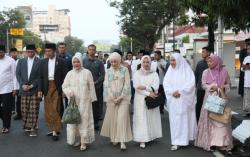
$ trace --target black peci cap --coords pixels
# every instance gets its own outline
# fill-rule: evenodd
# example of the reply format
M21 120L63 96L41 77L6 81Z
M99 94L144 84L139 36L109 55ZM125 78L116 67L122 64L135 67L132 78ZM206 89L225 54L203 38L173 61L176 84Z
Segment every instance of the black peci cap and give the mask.
M35 50L36 48L34 44L28 44L30 45L26 45L26 50Z
M54 43L46 43L45 45L45 49L51 49L55 51L56 49L56 44Z

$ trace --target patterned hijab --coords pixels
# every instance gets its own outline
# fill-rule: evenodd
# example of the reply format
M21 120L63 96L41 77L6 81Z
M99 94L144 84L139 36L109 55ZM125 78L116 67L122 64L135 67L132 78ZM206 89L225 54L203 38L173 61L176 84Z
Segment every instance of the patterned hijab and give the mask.
M142 57L141 62L141 68L140 69L141 73L145 74L149 74L154 72L151 68L151 59L149 55L146 55ZM150 66L149 64L150 67L150 70L147 70L143 68L143 63L144 65L143 61L146 59L150 60L149 61Z

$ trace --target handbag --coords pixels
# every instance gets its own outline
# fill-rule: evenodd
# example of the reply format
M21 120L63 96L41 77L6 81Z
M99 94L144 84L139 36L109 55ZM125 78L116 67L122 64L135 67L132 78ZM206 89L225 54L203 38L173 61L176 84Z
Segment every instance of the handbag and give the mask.
M146 105L148 109L152 109L157 107L161 105L164 105L165 103L162 96L159 94L158 95L156 98L153 98L149 96L145 97L145 99ZM153 87L152 86L151 88L154 93L155 91Z
M224 112L221 116L221 114L217 114L215 113L209 112L209 118L215 121L222 123L226 125L230 124L231 120L231 108L227 106L226 106L224 110Z
M77 105L75 99L75 97L72 97L70 100L68 107L65 110L62 118L62 122L66 124L79 124L81 121L81 116Z
M215 113L219 114L223 114L226 102L226 100L220 97L219 96L220 90L218 90L218 94L217 95L215 91L212 95L209 95L205 103L204 108L209 111Z

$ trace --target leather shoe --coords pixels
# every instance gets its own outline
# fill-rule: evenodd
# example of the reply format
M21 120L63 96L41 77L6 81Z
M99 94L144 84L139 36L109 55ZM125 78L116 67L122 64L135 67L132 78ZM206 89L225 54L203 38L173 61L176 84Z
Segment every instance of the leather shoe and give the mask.
M58 141L59 140L59 136L57 135L53 135L52 137L53 141Z
M53 134L52 130L51 132L49 132L45 135L48 136L52 136ZM57 132L57 135L60 135L60 132Z
M53 132L49 132L45 135L48 136L52 136L53 134Z

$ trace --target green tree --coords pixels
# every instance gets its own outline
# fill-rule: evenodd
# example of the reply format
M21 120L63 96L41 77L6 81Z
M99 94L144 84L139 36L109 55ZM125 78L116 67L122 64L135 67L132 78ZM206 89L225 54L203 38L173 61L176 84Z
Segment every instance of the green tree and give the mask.
M225 29L233 29L236 33L240 31L240 30L247 31L249 30L250 26L250 19L248 15L250 14L250 11L248 6L250 5L250 1L242 0L183 0L184 3L183 3L186 8L190 8L194 11L196 16L193 17L192 22L193 22L198 26L207 26L208 28L208 37L209 41L208 45L213 52L214 48L214 44L215 38L214 32L218 27L218 17L221 16L224 21ZM202 15L206 15L207 16L202 16Z
M122 37L120 38L119 47L120 47L122 51L126 52L131 51L131 38L126 37ZM142 43L135 39L132 39L132 51L134 54L144 47L144 45L140 44Z
M185 13L185 10L181 6L182 1L170 0L123 0L123 2L114 1L109 4L113 7L116 7L119 11L119 17L120 19L118 23L121 25L121 29L124 34L129 38L131 37L142 45L144 49L153 50L155 44L160 38L163 28L167 25L174 21L179 17Z
M14 9L6 9L8 10L1 11L0 14L0 44L6 44L7 42L6 38L7 40L6 34L7 36L7 30L9 30L11 28L24 28L25 26L25 21L22 14L18 11Z
M187 35L182 38L182 43L190 43L190 39L189 35Z
M24 46L28 44L35 44L37 48L42 48L40 49L44 50L44 43L40 37L40 36L37 35L30 31L26 30L25 31L24 36L21 37L22 41L23 39L23 44Z
M64 39L65 44L66 42L67 48L67 52L71 53L72 54L73 54L77 52L85 53L83 52L87 49L84 48L84 42L83 40L73 36L66 36Z

